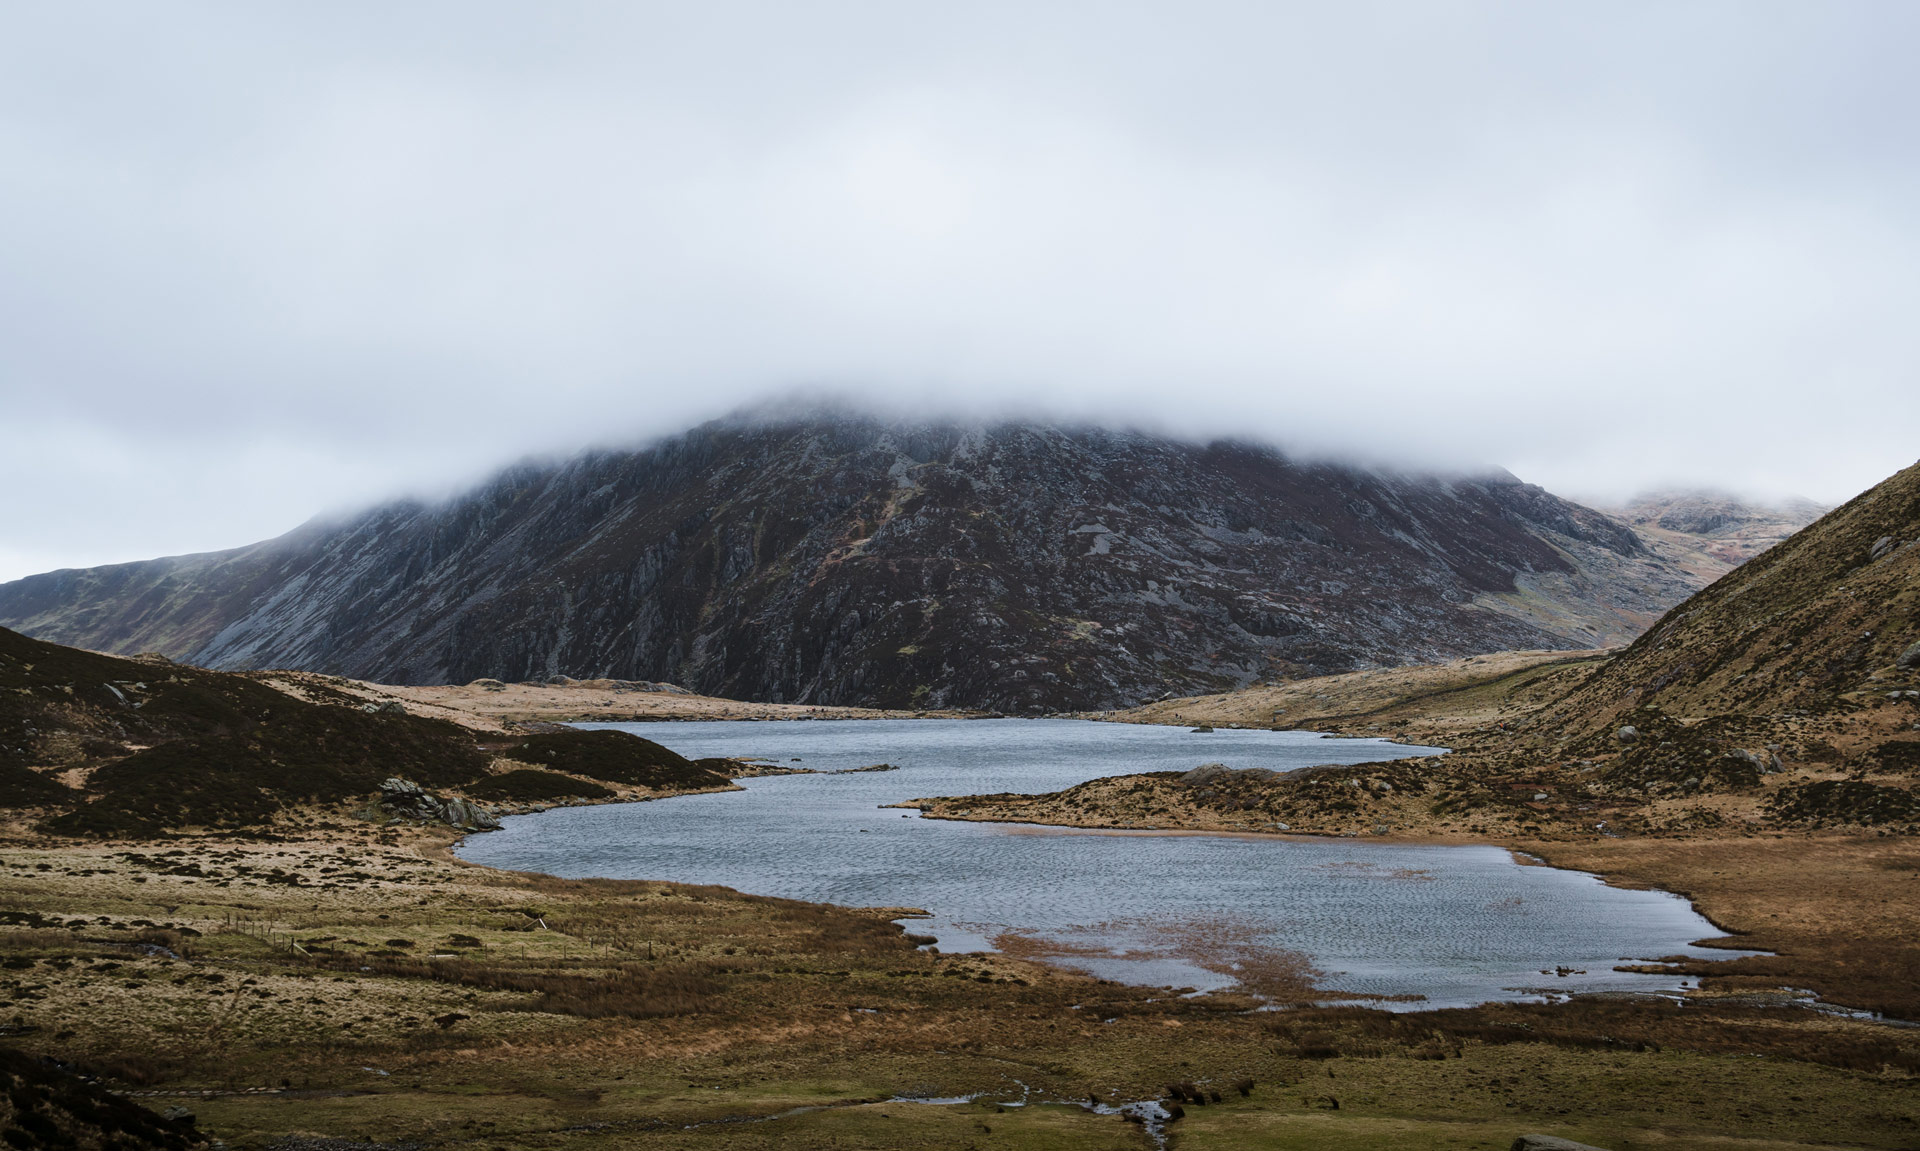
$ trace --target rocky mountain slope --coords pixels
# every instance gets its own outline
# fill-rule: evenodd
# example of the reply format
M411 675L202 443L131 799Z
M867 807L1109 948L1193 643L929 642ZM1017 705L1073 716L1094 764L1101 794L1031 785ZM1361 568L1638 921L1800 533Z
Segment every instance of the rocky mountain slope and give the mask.
M666 680L733 698L907 707L972 706L1018 711L1122 706L1172 693L1225 690L1263 679L1440 660L1506 648L1583 648L1626 637L1696 587L1617 521L1502 474L1465 479L1399 476L1289 458L1241 443L1190 444L1133 433L1027 425L897 425L845 415L723 420L641 451L594 453L557 466L521 466L446 504L398 503L235 551L53 573L0 585L0 623L61 642L119 652L151 650L218 668L294 667L402 684L568 676Z

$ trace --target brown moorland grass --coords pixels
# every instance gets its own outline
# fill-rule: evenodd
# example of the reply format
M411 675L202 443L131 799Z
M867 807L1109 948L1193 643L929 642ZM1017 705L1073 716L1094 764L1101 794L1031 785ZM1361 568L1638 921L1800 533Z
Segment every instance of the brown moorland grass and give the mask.
M1345 731L1425 737L1495 724L1539 706L1606 662L1612 652L1540 651L1498 651L1435 664L1381 669L1257 685L1230 693L1167 700L1101 715L1097 718L1136 723Z
M108 1086L158 1108L187 1097L204 1130L234 1146L259 1145L295 1132L348 1140L490 1148L561 1148L589 1138L704 1147L1147 1147L1141 1127L1083 1106L1162 1098L1170 1084L1194 1087L1172 1134L1185 1147L1364 1146L1388 1130L1410 1145L1472 1148L1543 1128L1609 1145L1715 1146L1728 1137L1768 1146L1905 1146L1914 1132L1917 1041L1909 1032L1756 1000L1601 1001L1402 1014L1353 1007L1247 1014L1260 1001L1245 991L1188 998L1090 980L1004 955L938 955L915 947L884 910L864 912L664 883L575 880L488 871L446 859L446 837L408 831L397 843L317 837L279 842L189 840L159 845L23 846L0 850L0 904L19 917L0 943L9 1045L102 1073ZM978 1093L976 1102L940 1107L898 1100Z
M1597 872L1619 885L1663 888L1685 894L1718 926L1732 934L1725 946L1768 951L1775 954L1717 962L1680 964L1676 968L1706 975L1710 987L1729 991L1783 986L1808 989L1835 1003L1909 1020L1920 1019L1920 842L1904 837L1832 834L1816 836L1759 836L1733 839L1665 838L1605 839L1527 844L1525 848L1553 864Z
M615 680L577 680L565 683L502 683L483 681L462 685L384 685L307 672L273 671L250 674L277 688L302 697L324 698L338 693L375 706L392 700L418 716L447 719L482 732L504 732L521 724L615 721L783 719L848 719L930 717L963 717L979 713L960 711L890 711L885 709L796 704L768 704L660 690L646 690Z

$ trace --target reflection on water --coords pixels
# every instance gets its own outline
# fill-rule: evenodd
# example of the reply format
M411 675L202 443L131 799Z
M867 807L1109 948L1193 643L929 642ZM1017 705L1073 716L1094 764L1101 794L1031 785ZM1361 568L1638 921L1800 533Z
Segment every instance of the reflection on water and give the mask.
M1374 740L1326 739L1302 732L1216 731L1058 720L908 720L613 724L693 756L758 756L827 773L886 762L900 770L768 777L741 781L747 790L635 804L572 808L507 819L504 830L469 839L459 853L476 863L577 877L645 878L727 886L753 893L853 905L925 907L934 917L912 923L947 952L1001 948L1132 983L1208 989L1239 983L1279 999L1293 999L1309 983L1382 1002L1442 1006L1571 991L1674 989L1686 983L1676 977L1613 972L1616 963L1677 954L1729 957L1689 945L1718 932L1675 895L1608 888L1590 875L1521 864L1499 847L1395 845L1360 840L1083 831L927 820L882 805L925 796L1058 790L1099 776L1190 768L1204 762L1275 769L1435 753Z

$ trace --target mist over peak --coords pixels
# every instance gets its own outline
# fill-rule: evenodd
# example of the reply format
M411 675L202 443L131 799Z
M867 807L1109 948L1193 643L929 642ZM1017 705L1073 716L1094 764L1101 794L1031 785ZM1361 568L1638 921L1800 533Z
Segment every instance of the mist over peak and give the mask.
M1920 425L1905 318L1920 295L1912 72L1897 49L1920 31L1907 8L1628 4L1558 12L1521 4L1080 8L989 4L941 14L859 2L812 14L745 2L672 14L583 8L565 17L512 6L128 11L107 26L70 8L14 8L0 25L0 393L13 435L0 483L31 493L0 540L0 574L240 542L328 508L462 486L512 459L666 436L765 397L823 388L890 410L1091 421L1189 439L1244 435L1296 454L1434 471L1499 466L1556 491L1625 496L1655 483L1711 484L1839 501L1912 460L1904 427Z

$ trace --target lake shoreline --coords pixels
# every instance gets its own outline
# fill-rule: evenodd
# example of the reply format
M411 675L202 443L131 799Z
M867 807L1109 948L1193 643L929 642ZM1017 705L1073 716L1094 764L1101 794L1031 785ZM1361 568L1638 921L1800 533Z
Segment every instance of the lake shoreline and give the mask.
M183 1098L205 1134L234 1146L267 1145L294 1132L365 1143L545 1147L574 1130L697 1130L722 1123L752 1146L964 1146L984 1132L1029 1146L1137 1147L1140 1133L1096 1101L1168 1099L1169 1084L1222 1098L1189 1099L1178 1132L1191 1141L1219 1124L1376 1146L1384 1129L1398 1142L1465 1139L1497 1145L1523 1130L1557 1130L1609 1145L1674 1143L1708 1133L1804 1144L1895 1145L1906 1080L1845 1069L1882 1053L1882 1026L1794 1009L1608 997L1392 1014L1364 1005L1262 1011L1245 995L1167 996L1004 955L927 955L869 913L662 882L556 879L445 857L453 832L357 824L294 843L226 838L11 850L0 884L12 907L89 919L87 931L20 927L11 952L45 988L17 1008L34 1020L60 1020L7 1042L90 1069L103 1087L159 1109ZM525 989L616 984L637 971L696 981L685 1003L610 1000L611 1011ZM233 887L172 871L164 852L183 847L217 856ZM440 947L451 932L479 942L447 960L410 959L389 937ZM183 960L142 952L131 936L192 925L204 934L169 940ZM1752 1108L1755 1095L1805 1100L1806 1119ZM365 867L365 879L327 880L342 851ZM1688 1105L1702 1076L1744 1085ZM306 877L299 886L264 883L272 867ZM945 1107L907 1106L914 1097L961 1100Z
M1175 960L1153 925L1209 923L1241 940L1234 948L1297 947L1348 973L1321 985L1332 992L1399 1002L1419 994L1442 1006L1583 990L1672 992L1684 981L1615 971L1621 955L1701 954L1690 943L1713 929L1675 899L1607 896L1593 877L1568 871L1531 881L1491 836L1401 835L1397 837L1280 834L1249 814L1203 826L1175 818L1139 819L1129 827L1098 820L1062 836L1067 819L1029 819L997 809L939 825L977 828L958 836L892 817L928 815L929 802L902 799L941 786L1022 789L1021 793L953 800L954 805L1051 803L1049 785L1099 788L1140 778L1098 774L1137 765L1225 762L1246 765L1248 779L1435 772L1443 749L1397 746L1378 739L1322 740L1319 733L1230 730L1194 734L1164 727L1053 719L990 724L914 720L882 725L593 725L666 741L692 757L772 758L775 740L789 766L819 773L805 778L745 780L746 794L686 798L667 808L584 807L468 840L458 851L471 862L561 875L665 878L850 907L905 904L932 909L942 951L990 953L994 936L1011 932L1108 949L1100 976L1145 985L1230 986L1216 963ZM1378 880L1410 869L1439 882L1440 902L1379 887ZM1558 967L1581 974L1546 991L1528 991ZM1119 874L1143 897L1123 898L1111 881ZM1284 855L1247 855L1245 849L1285 844ZM894 771L860 772L883 758ZM1458 934L1468 922L1483 925L1477 935ZM1210 780L1233 769L1201 767ZM1514 919L1507 905L1533 909Z

